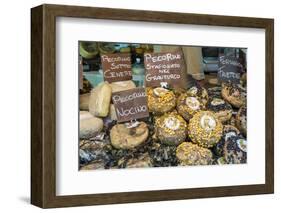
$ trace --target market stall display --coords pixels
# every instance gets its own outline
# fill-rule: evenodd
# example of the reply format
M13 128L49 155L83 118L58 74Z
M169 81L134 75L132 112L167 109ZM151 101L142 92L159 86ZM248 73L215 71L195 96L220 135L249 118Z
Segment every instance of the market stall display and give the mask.
M79 155L79 168L83 170L129 168L135 168L229 164L247 163L247 111L246 102L247 95L246 86L246 74L240 75L235 75L235 81L229 81L228 75L221 74L221 78L214 78L218 82L215 86L209 83L207 74L205 80L198 81L182 86L183 80L176 79L184 76L181 69L184 65L181 52L153 54L153 49L149 48L149 54L137 47L137 53L134 46L125 44L117 50L113 44L97 44L92 46L87 43L86 49L95 49L97 57L102 57L100 68L106 68L110 74L97 84L93 85L84 78L83 88L80 92L80 132ZM142 66L143 72L129 72L128 69L135 70L130 63L136 63L137 68ZM147 80L146 73L152 73L156 76ZM141 85L133 79L142 78ZM88 56L82 49L82 55ZM237 83L237 76L239 76L239 83ZM162 79L169 79L168 83ZM110 78L110 82L105 80ZM146 72L148 68L152 69ZM127 58L131 55L131 59Z

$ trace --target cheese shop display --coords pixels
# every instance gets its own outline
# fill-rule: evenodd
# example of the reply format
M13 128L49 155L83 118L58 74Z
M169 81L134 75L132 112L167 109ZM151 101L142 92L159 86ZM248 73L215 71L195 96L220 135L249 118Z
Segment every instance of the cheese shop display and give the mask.
M79 63L81 64L79 88L79 170L83 171L111 169L147 169L155 167L166 167L217 166L231 164L242 164L247 163L247 68L245 58L245 54L239 55L240 48L217 48L217 59L212 53L212 69L209 68L208 60L210 56L204 54L211 51L203 51L206 47L196 47L203 53L195 56L203 63L189 67L187 61L195 58L184 54L186 46L173 46L169 47L159 45L79 41Z

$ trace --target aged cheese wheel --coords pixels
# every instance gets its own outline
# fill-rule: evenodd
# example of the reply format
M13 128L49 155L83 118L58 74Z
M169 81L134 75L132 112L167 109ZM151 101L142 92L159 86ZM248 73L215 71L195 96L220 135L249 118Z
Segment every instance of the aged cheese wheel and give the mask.
M187 124L185 120L178 114L174 112L170 113L167 113L158 118L156 118L155 125L155 132L156 136L161 142L162 143L169 145L177 145L184 141L186 141L185 140L187 136Z
M239 164L246 163L247 161L247 143L246 139L240 136L232 136L234 137L230 137L227 141L225 141L223 148L223 157L226 163L229 164Z
M187 96L197 97L200 101L201 102L205 105L204 106L207 104L208 100L209 99L207 90L203 87L198 84L197 85L192 87L188 89L186 93L189 95Z
M223 126L221 122L219 121L214 113L210 111L200 111L195 114L190 121L188 126L188 130L189 136L192 141L193 142L205 148L209 148L213 147L216 143L218 143L221 138L223 130Z
M80 111L80 137L81 139L85 139L93 137L100 132L103 128L103 120L99 118L95 117L90 113L85 111Z
M215 145L213 149L217 156L222 156L224 151L223 149L224 149L225 142L229 140L232 137L237 137L240 133L240 132L235 126L231 125L224 125L223 130L223 134L219 142Z
M215 113L216 117L223 123L225 123L231 119L233 110L232 109L231 105L223 100L224 99L213 97L215 98L210 99L209 104L208 102L207 108L214 113Z
M236 108L240 108L241 106L245 105L246 101L246 90L241 85L237 85L228 83L224 83L222 86L222 97L234 107Z
M136 124L138 125L131 125L133 126L128 125L128 123L117 124L111 129L110 133L110 137L112 146L118 149L131 149L136 147L144 143L148 137L149 133L149 131L146 123L142 122L140 122Z
M118 162L118 166L121 168L141 168L152 167L152 160L149 155L148 153L144 153L139 156L131 158L127 160L125 158L121 158Z
M204 105L198 97L194 97L190 96L189 97L187 93L183 93L178 97L177 102L177 110L180 115L187 121L188 121L192 118L194 114L201 110L205 109L205 107Z
M236 116L236 125L240 131L241 131L244 136L247 136L247 108L246 106L242 106L239 110Z
M148 98L148 105L149 111L155 114L159 114L158 115L166 113L171 111L175 108L176 104L176 98L175 94L171 91L167 89L159 87L157 88L147 88L146 91Z
M213 160L212 157L212 153L209 149L201 147L197 145L190 142L182 142L177 148L176 152L176 156L180 163L180 165L184 165L182 166L189 165L208 165L212 164Z
M111 98L111 89L110 85L106 82L103 82L98 85L98 86L93 89L92 89L89 101L89 110L92 115L99 117L105 117L108 115L109 111L110 104Z

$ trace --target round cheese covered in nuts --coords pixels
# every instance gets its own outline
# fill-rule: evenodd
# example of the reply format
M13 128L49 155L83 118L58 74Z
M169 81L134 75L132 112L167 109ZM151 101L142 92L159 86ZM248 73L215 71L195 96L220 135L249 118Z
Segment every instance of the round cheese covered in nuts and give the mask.
M222 84L222 89L221 94L222 92L222 97L234 107L238 108L245 104L246 102L246 90L240 85L233 84L229 83L226 83Z
M189 124L188 128L189 136L194 143L196 143L201 146L207 148L209 148L215 145L220 139L222 135L223 127L222 123L216 118L215 114L209 111L201 111L197 113L196 113L190 121Z
M155 133L157 138L163 143L169 145L177 145L184 141L187 135L187 125L184 119L178 114L174 112L170 113L168 113L158 118L156 118L155 125Z
M189 121L195 113L205 108L203 103L202 103L198 97L193 97L188 95L188 93L184 93L180 95L177 100L177 110L180 115L187 121Z
M160 115L171 111L175 108L176 104L176 98L175 94L171 91L167 89L159 87L157 88L148 88L146 89L148 100L148 108L150 112Z
M204 106L207 104L208 100L209 99L207 90L203 87L198 84L198 85L192 87L187 90L187 92L188 96L197 97L200 101L201 102L205 105Z

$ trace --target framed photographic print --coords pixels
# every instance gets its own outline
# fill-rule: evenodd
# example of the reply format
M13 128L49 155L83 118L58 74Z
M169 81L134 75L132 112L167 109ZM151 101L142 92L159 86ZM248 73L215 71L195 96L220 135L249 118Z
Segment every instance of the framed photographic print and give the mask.
M191 14L57 5L42 5L31 9L31 109L32 113L31 170L31 203L42 208L155 201L274 193L274 23L272 19Z

